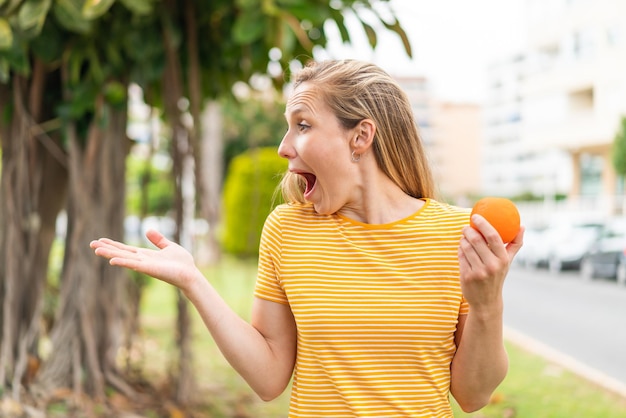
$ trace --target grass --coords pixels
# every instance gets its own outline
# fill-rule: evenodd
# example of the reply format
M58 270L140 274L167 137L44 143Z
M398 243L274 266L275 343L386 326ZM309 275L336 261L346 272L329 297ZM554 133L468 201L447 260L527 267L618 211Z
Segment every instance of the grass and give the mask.
M597 386L570 372L538 356L529 354L519 347L507 341L507 348L510 358L510 366L509 373L492 398L492 403L480 411L472 414L465 414L455 405L455 417L494 418L498 417L561 418L626 418L626 400Z
M470 414L463 413L452 399L455 418L626 418L626 400L605 390L542 358L527 352L507 341L510 360L509 373L494 395L490 404L478 412ZM202 400L204 416L215 418L240 417L271 418L282 418L287 416L289 393L288 389L280 398L268 403L261 402L241 378L233 371L224 359L194 310L194 368L197 372L198 393ZM144 369L155 376L165 376L168 372L168 365L175 356L174 330L176 294L171 286L151 279L142 303L142 318L144 362ZM256 269L255 263L225 259L219 266L205 270L209 280L231 307L245 319L249 319Z

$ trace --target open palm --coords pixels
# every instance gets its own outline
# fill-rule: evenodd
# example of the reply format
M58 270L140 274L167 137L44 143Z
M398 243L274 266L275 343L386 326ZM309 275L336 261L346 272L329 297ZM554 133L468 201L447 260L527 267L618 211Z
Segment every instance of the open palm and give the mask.
M91 242L90 246L98 256L108 259L111 265L128 268L148 275L171 284L183 290L187 289L191 285L191 281L197 270L192 255L183 247L169 240L156 230L149 230L146 234L147 239L155 245L158 249L151 249L132 246L106 238L102 238Z

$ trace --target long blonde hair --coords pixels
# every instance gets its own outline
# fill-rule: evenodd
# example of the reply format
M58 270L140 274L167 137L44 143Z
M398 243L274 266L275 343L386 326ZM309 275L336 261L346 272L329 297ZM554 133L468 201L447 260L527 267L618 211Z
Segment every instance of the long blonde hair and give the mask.
M354 128L362 119L371 119L377 127L373 143L373 150L377 163L381 170L407 194L416 198L434 198L434 186L431 172L408 97L395 80L379 67L373 64L354 60L328 60L330 61L311 62L295 74L293 81L294 89L304 82L314 84L316 91L321 94L321 99L328 105L344 128L349 129ZM287 172L280 183L284 200L288 202L304 202L303 193L306 185L301 177Z

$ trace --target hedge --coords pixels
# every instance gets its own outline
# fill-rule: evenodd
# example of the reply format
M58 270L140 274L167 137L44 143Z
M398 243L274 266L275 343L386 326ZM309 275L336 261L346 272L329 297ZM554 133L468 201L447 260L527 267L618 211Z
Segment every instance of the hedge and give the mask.
M288 169L288 161L278 156L276 147L262 147L250 149L232 159L229 166L224 186L223 199L223 221L221 234L221 244L224 252L240 256L257 256L261 233L266 218L276 204L280 203L280 194L275 192L283 173Z

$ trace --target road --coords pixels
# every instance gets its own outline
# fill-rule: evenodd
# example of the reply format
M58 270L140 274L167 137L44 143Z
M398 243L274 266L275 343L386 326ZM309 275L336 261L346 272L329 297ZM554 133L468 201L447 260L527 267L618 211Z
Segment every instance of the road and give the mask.
M514 266L506 279L504 290L505 305L504 320L509 337L579 373L626 396L626 286L618 286L615 281L597 279L593 281L586 281L580 278L577 271L552 274L545 270L529 270Z

